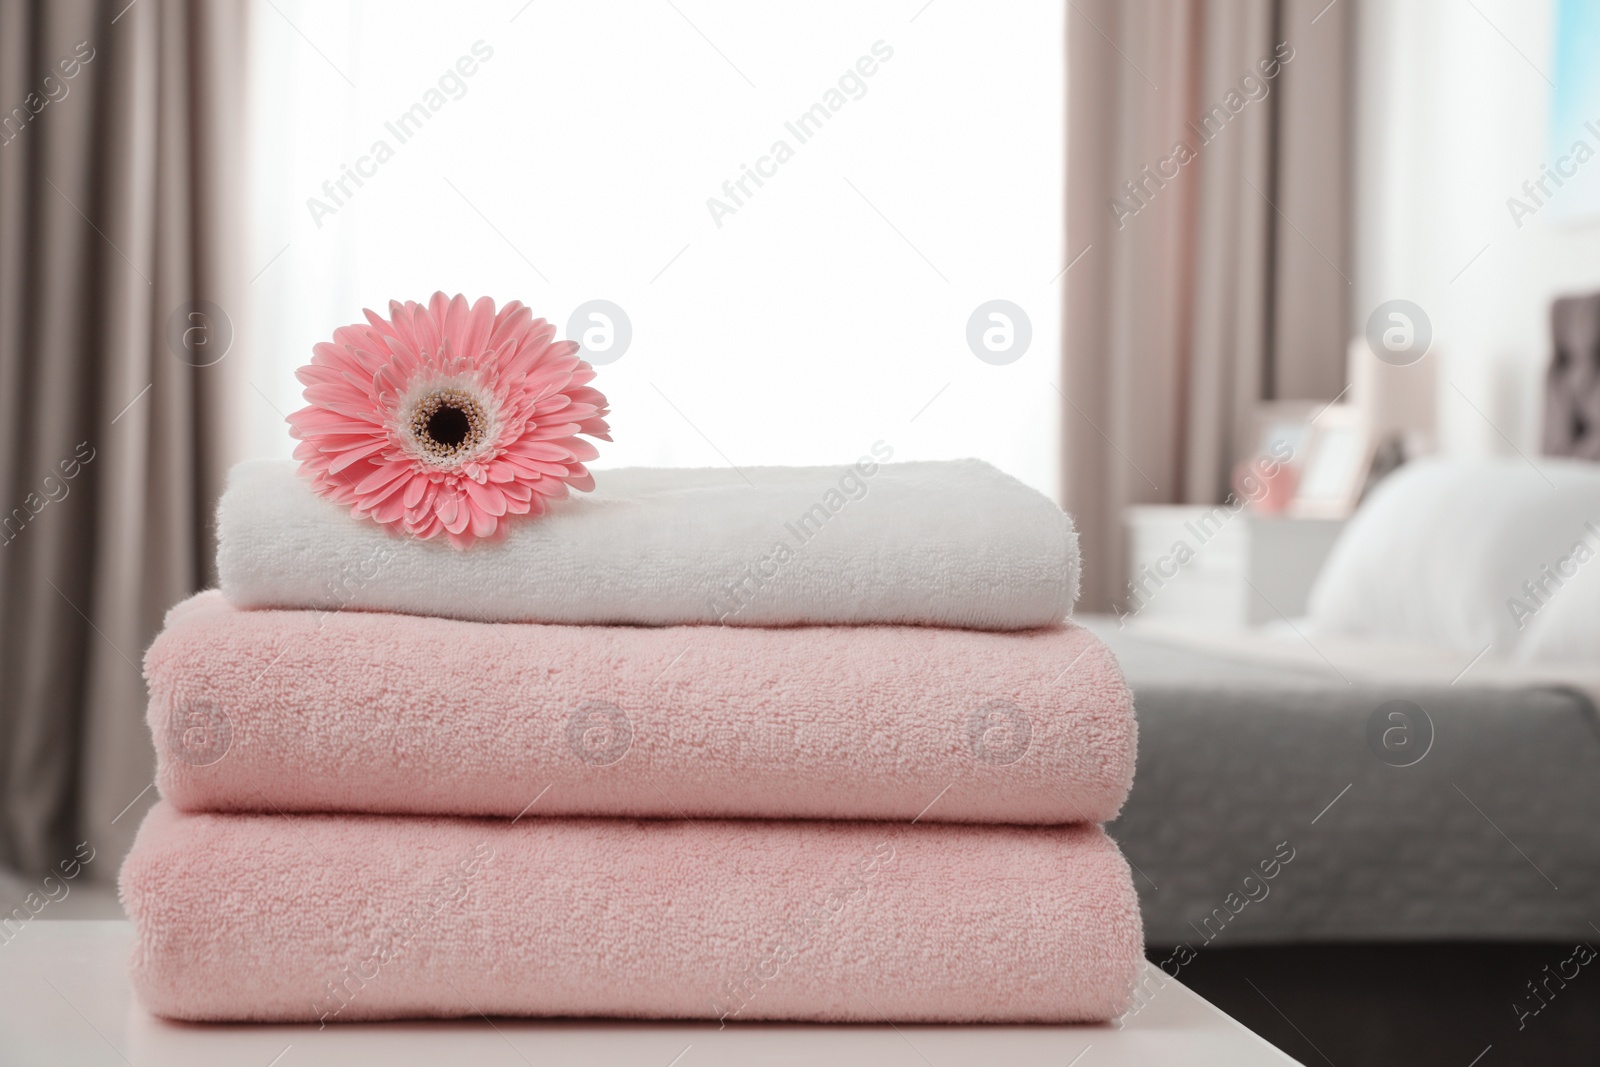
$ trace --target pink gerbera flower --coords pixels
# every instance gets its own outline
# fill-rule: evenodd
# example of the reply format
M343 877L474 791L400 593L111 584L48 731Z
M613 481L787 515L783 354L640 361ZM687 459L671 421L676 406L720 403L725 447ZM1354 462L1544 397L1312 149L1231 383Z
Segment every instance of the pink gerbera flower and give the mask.
M390 302L388 320L366 309L367 322L336 329L332 341L314 345L312 363L296 371L309 405L288 416L292 435L300 441L294 454L316 492L377 521L427 539L444 532L456 547L501 534L508 515L543 514L549 501L565 497L569 487L591 491L595 481L583 464L599 453L578 433L609 441L606 397L587 384L596 376L591 366L577 357L578 343L554 340L555 328L514 300L498 311L487 297L470 306L460 294L450 299L440 292L427 304Z

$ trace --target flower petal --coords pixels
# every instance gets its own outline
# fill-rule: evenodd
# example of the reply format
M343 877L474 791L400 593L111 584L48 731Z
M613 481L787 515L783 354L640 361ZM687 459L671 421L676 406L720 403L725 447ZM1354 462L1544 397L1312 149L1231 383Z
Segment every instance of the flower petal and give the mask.
M386 447L387 441L380 439L363 445L349 449L337 455L328 468L329 473L337 473L359 461Z
M481 484L475 481L464 482L467 495L477 509L491 516L497 517L506 514L506 500L499 488L486 484Z
M356 493L364 495L372 493L381 488L390 484L407 473L410 469L410 463L390 463L379 467L360 482L355 488Z
M491 537L497 530L497 517L482 509L474 507L472 511L471 529L474 535L481 538Z

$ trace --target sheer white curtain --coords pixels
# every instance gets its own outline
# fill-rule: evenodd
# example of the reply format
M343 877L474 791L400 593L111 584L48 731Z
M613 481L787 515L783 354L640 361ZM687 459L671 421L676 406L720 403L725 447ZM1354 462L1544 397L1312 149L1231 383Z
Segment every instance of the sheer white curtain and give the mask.
M562 327L585 302L605 299L626 312L632 341L596 382L612 399L616 439L596 466L849 462L881 439L898 459L982 456L1052 495L1057 494L1064 46L1061 9L1045 0L991 6L954 0L766 5L687 0L616 3L336 3L260 0L254 13L253 248L252 442L256 454L288 454L281 416L301 403L292 371L333 328L394 297L420 299L437 289L521 300ZM979 359L967 340L974 310L995 299L1020 307L1032 334L1024 355L1006 364ZM976 335L1002 347L1023 325L982 315Z

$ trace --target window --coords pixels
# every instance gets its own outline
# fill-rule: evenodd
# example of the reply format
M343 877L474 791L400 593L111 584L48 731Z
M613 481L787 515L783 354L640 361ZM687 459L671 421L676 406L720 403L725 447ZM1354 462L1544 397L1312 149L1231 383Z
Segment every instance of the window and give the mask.
M1049 3L746 4L689 0L612 3L325 3L262 0L253 14L252 249L252 452L287 456L291 446L280 416L302 404L292 370L309 359L312 344L391 298L425 299L434 289L521 300L562 328L592 300L622 308L631 338L595 383L612 399L615 441L594 466L846 463L883 440L899 459L981 456L1053 496L1057 494L1064 47L1061 10ZM602 314L574 324L617 351L621 318ZM1012 363L975 356L969 332L980 349L1028 346ZM973 313L990 300L1007 300L1026 315L994 318Z

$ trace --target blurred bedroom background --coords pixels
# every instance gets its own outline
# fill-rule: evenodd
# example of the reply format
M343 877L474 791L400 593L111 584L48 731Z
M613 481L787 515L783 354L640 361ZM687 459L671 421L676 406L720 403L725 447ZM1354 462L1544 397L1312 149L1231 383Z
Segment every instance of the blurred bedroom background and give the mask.
M1578 1063L1596 1047L1600 978L1569 969L1600 925L1600 603L1600 466L1600 110L1600 5L1572 0L1030 0L740 5L716 0L405 2L282 0L0 0L0 619L0 934L26 937L26 921L117 915L114 873L154 792L139 659L169 606L212 581L213 507L231 462L291 452L283 416L302 404L294 371L339 324L435 290L522 300L584 345L611 402L616 440L594 467L844 463L882 441L898 460L978 456L1051 495L1077 519L1086 563L1080 611L1116 648L1139 696L1142 753L1133 798L1111 831L1138 868L1151 960L1305 1063ZM94 857L68 895L33 914L12 908L86 842ZM1240 902L1237 878L1273 855L1284 865L1268 896Z

